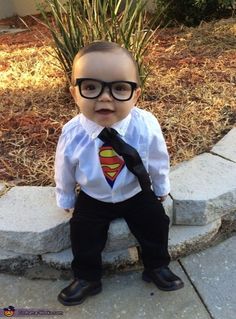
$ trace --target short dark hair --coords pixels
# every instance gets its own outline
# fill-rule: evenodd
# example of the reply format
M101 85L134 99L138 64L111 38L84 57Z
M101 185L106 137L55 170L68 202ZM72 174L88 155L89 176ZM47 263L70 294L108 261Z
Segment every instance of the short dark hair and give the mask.
M136 73L137 83L139 87L140 85L140 79L138 65L132 54L125 48L120 46L116 43L107 41L95 41L80 49L76 55L73 61L72 67L71 80L72 85L75 85L75 80L74 71L76 62L80 59L78 58L80 58L88 53L95 52L110 52L120 50L127 55L129 56L132 61L134 65Z

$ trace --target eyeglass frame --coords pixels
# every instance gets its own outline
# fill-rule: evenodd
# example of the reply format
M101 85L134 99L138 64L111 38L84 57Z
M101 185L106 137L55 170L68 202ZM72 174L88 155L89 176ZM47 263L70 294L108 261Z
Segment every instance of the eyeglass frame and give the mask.
M105 87L107 87L109 88L109 92L110 94L115 100L123 102L123 101L127 101L131 99L135 90L138 88L138 84L136 82L120 80L118 81L106 82L98 79L90 78L78 78L77 77L75 86L78 86L80 94L83 98L90 99L95 99L99 97L103 92ZM94 97L88 97L83 95L81 88L81 82L85 80L89 80L96 81L102 84L101 92L96 96ZM127 83L131 85L131 88L132 90L129 98L125 99L119 99L114 96L112 92L112 85L115 83L121 83L119 82L126 83Z

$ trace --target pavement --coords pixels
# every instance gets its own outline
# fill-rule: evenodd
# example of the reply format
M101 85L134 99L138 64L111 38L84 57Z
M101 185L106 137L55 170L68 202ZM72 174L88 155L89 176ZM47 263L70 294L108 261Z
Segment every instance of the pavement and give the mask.
M6 34L6 33L10 34L22 32L29 31L26 29L24 29L12 27L8 25L0 25L0 35L2 34Z
M171 263L170 268L184 280L186 286L181 290L170 292L159 291L152 283L146 283L141 280L141 270L109 275L103 278L103 292L88 299L82 304L78 306L66 307L57 302L57 294L71 281L59 280L32 280L22 277L4 274L0 274L0 318L5 318L3 309L12 305L15 309L15 316L20 313L20 309L51 311L51 315L41 316L39 318L96 319L136 319L140 318L157 319L235 319L236 315L236 246L236 236L232 236L219 244L198 253L193 254ZM36 318L32 315L24 316L28 318Z

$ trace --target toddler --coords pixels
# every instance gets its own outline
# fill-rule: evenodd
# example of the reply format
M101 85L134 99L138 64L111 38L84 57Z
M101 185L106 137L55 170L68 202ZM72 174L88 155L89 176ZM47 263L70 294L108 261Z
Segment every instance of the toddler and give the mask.
M176 290L182 288L184 284L169 268L170 258L168 251L169 218L165 213L162 203L170 192L169 179L169 158L165 142L158 122L152 114L135 106L141 92L140 83L137 64L129 51L112 42L98 41L86 46L79 51L73 62L70 91L81 113L64 125L57 147L55 165L56 198L58 206L68 211L73 207L73 213L70 223L70 231L73 260L71 264L74 276L73 282L59 293L58 300L65 306L81 304L87 297L101 292L102 288L101 278L102 274L102 266L101 253L105 245L110 222L116 218L124 218L140 245L144 270L142 274L142 279L148 282L153 282L159 289L167 291ZM79 184L81 189L77 196L75 190L76 184Z

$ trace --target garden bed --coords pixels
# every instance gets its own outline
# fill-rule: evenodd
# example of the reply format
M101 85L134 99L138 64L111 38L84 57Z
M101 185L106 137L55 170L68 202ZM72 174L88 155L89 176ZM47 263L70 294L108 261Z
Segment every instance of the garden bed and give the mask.
M171 165L176 164L208 150L236 124L236 39L236 19L232 18L216 22L202 23L199 27L193 28L182 27L157 30L155 37L155 42L151 43L146 60L151 66L151 72L143 98L138 102L139 107L149 110L157 117L162 127L167 143L171 158ZM49 35L45 28L29 17L26 17L27 31L15 34L4 34L0 36L0 70L1 74L0 89L1 98L0 103L0 180L10 185L54 185L53 174L54 158L57 141L63 124L76 115L78 111L70 96L65 78L54 57ZM6 24L15 27L26 27L19 19L15 18L0 21L0 25Z

